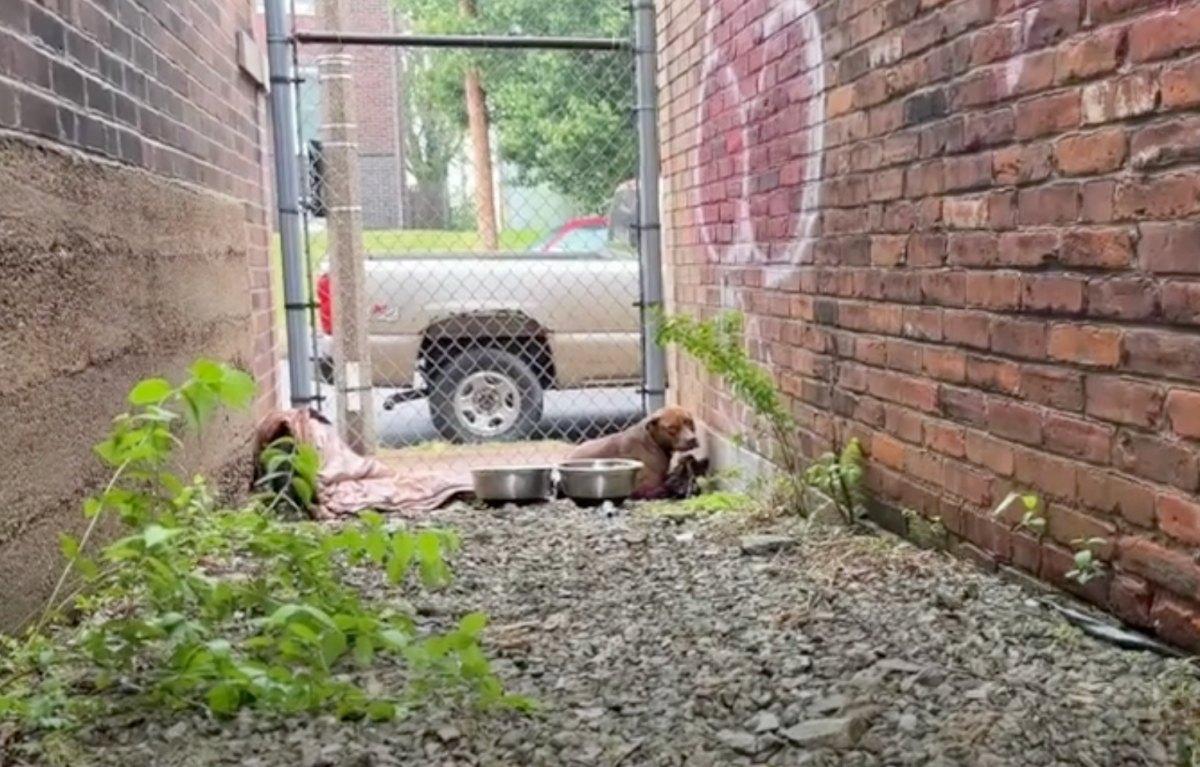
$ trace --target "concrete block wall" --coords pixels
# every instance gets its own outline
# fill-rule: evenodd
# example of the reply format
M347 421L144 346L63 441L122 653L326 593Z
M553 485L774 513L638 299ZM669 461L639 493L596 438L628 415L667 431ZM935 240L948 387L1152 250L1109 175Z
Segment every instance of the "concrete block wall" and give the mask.
M237 65L237 33L252 30L253 0L4 0L0 7L0 417L6 432L0 479L0 629L16 626L46 596L59 566L57 535L82 527L80 498L105 478L91 452L137 379L158 373L177 377L199 355L230 361L254 373L262 390L256 413L221 419L189 452L187 466L214 472L234 464L243 470L253 417L274 405L276 369L267 250L270 234L262 157L267 118L262 90Z
M706 315L732 307L747 314L750 345L792 401L810 454L858 436L870 453L869 489L882 505L941 520L962 552L989 566L1014 566L1077 593L1130 622L1197 649L1200 642L1200 172L1200 2L1178 0L660 0L659 29L666 234L672 309ZM688 360L675 359L673 374L681 400L724 434L743 429L747 416ZM1011 489L1032 490L1044 498L1047 532L1041 538L990 512ZM1101 537L1105 573L1083 587L1067 579L1077 538Z

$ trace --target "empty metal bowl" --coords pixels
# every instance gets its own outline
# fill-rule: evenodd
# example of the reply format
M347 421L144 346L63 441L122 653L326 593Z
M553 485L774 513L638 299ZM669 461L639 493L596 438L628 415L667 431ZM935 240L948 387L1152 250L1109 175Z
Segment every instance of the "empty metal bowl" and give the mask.
M546 466L533 466L531 467L492 467L472 470L474 491L477 498L488 503L514 503L542 501L553 497L553 468Z
M638 461L619 459L599 459L567 461L558 465L560 488L563 494L577 503L585 505L598 504L607 501L620 503L627 499L636 488L637 475L644 465Z

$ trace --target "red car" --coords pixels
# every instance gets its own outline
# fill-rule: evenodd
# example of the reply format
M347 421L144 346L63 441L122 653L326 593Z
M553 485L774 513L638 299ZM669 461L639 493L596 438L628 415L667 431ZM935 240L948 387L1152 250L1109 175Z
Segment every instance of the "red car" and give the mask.
M605 250L609 240L608 219L602 216L573 217L552 233L530 247L530 251L550 253L599 253Z

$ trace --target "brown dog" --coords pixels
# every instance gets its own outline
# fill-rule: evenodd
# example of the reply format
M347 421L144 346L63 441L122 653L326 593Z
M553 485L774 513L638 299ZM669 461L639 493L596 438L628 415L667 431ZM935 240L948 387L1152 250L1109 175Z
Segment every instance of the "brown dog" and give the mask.
M668 481L673 454L694 450L698 445L693 417L684 409L677 407L667 407L653 414L634 426L622 432L583 443L570 454L569 460L592 459L630 459L642 462L644 468L639 472L633 498L638 499L662 498L669 494Z

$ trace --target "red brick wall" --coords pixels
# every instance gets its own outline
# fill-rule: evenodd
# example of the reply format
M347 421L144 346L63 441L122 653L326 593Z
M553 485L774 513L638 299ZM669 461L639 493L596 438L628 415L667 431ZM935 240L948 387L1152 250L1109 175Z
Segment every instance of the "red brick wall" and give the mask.
M975 559L1022 568L1180 642L1200 646L1200 502L1200 333L1200 3L1158 0L665 0L659 16L666 232L675 310L705 314L732 307L747 313L750 345L792 399L809 452L858 436L870 452L869 488L881 503L939 518ZM744 418L719 388L683 359L674 372L681 398L721 431L735 431ZM992 517L990 509L1012 488L1036 491L1047 503L1048 531L1042 541ZM1106 573L1083 588L1068 581L1073 539L1102 536Z

